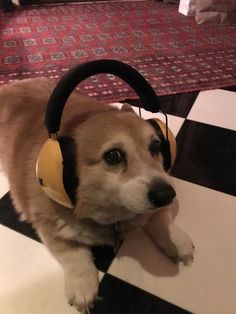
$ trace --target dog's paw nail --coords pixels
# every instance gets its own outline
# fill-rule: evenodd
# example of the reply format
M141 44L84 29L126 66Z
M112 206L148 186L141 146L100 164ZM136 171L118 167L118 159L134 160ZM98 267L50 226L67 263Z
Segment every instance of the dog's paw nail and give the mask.
M174 264L178 264L180 260L178 257L173 257L171 258L174 263Z
M89 309L93 309L94 307L94 303L92 303L89 305Z
M97 301L103 301L105 299L101 296L97 295L96 300Z
M191 264L192 264L194 259L193 256L194 255L189 255L191 256L187 256L183 258L183 262L184 266L191 266Z

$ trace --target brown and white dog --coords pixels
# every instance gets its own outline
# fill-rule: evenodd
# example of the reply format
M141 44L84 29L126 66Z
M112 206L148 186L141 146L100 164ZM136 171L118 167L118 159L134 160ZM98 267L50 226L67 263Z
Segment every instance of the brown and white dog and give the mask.
M47 77L20 81L0 87L0 156L3 168L9 180L12 198L16 209L24 220L31 222L45 244L64 269L66 292L69 302L84 314L94 302L98 291L98 272L94 264L90 249L90 245L115 245L113 223L117 224L121 230L128 230L133 226L141 225L148 234L167 255L186 264L192 262L194 249L191 239L179 227L174 224L168 206L174 199L175 193L169 178L163 167L163 160L156 144L159 140L151 125L134 113L131 107L124 105L121 110L106 104L100 103L75 91L70 97L64 111L61 128L61 135L72 136L76 143L77 171L80 182L77 192L77 201L74 209L68 209L48 198L39 185L35 173L36 160L42 145L48 137L44 124L44 118L47 102L56 83Z

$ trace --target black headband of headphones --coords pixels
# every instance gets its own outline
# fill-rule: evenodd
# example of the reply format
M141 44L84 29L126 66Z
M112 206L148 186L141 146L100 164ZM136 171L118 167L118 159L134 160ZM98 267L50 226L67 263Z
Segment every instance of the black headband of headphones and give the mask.
M50 134L58 132L64 107L68 98L77 85L90 76L102 73L107 73L112 74L120 78L133 88L141 100L144 109L153 112L158 112L160 109L157 95L151 86L142 75L130 66L119 61L115 60L108 60L97 60L81 64L71 69L58 83L52 93L48 103L45 119L45 124Z

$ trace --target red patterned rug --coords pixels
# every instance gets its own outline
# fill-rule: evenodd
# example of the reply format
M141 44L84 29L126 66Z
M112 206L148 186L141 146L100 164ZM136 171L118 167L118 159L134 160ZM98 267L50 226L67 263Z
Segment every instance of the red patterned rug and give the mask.
M125 2L85 3L46 6L29 6L14 12L6 13L0 12L0 34L1 38L0 61L0 80L1 84L17 79L40 76L61 77L68 69L77 64L90 60L105 58L119 59L132 65L148 79L159 95L164 95L236 85L236 26L215 26L197 25L194 19L178 14L176 6L151 1L141 2ZM87 80L82 87L83 91L93 96L116 100L133 97L132 93L124 83L110 75L100 75Z

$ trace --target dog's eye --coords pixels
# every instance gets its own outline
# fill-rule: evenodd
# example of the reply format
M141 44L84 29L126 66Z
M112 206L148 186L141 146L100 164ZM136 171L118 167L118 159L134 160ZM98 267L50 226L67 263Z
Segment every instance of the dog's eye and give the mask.
M112 149L107 151L106 151L103 156L103 158L106 162L107 164L111 165L115 165L123 161L124 161L124 155L120 150L116 149Z
M152 142L149 147L150 153L151 151L152 156L157 155L160 153L161 143L159 140L156 140L152 141Z

